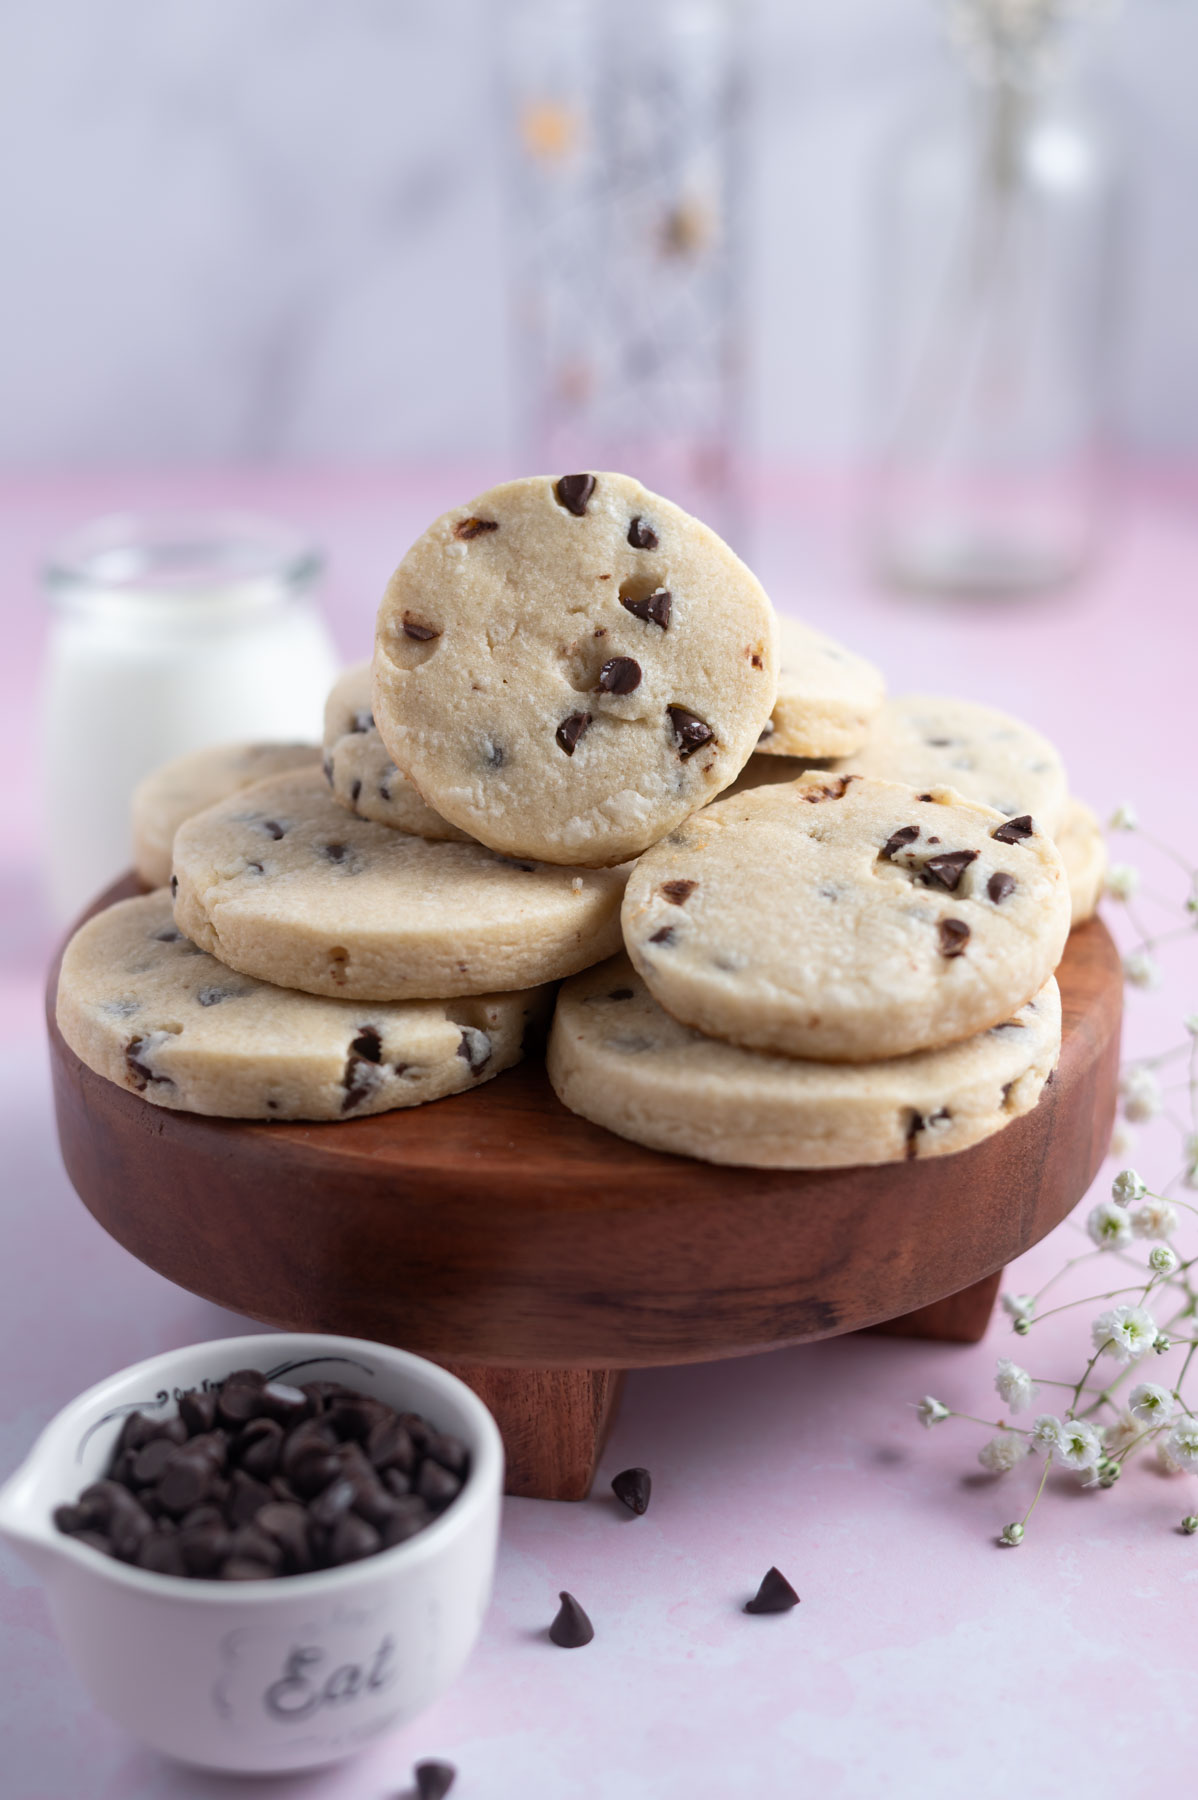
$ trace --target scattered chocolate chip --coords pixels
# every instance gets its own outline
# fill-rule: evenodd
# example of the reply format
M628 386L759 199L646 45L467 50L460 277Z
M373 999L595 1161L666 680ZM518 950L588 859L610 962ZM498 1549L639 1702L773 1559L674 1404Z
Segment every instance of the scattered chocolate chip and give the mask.
M678 745L680 758L685 760L714 738L714 732L708 724L688 709L677 705L669 705L666 710Z
M921 872L931 883L951 892L958 888L963 872L979 855L974 849L961 851L942 853L925 861Z
M695 879L679 879L664 882L660 890L663 896L671 903L680 906L684 904L699 885Z
M601 669L598 686L603 692L619 695L629 694L639 686L643 675L640 666L634 659L627 657L616 657L605 663Z
M941 954L947 958L953 958L962 954L971 935L971 928L963 921L951 918L943 918L938 923L939 948Z
M645 594L640 583L626 583L621 586L619 598L621 605L629 612L643 621L653 623L663 630L669 629L672 605L671 590L659 588Z
M990 834L994 840L1011 845L1017 844L1035 833L1034 821L1029 814L1009 819Z
M549 1629L550 1640L559 1647L568 1648L582 1647L592 1641L595 1635L593 1625L577 1600L564 1589L560 1594L560 1607Z
M1017 884L1014 878L1008 873L1000 871L992 874L987 883L987 893L990 900L997 905L1016 889Z
M382 1054L381 1035L377 1028L363 1025L349 1047L354 1054L372 1063L380 1063Z
M633 1513L639 1516L647 1511L650 1501L652 1487L650 1472L642 1467L633 1467L620 1472L612 1480L611 1487L618 1499Z
M658 549L659 539L657 534L641 515L636 515L631 519L627 535L627 541L634 548L645 550Z
M591 723L591 714L584 712L577 712L567 717L558 727L555 735L557 743L566 754L572 756L579 741Z
M456 1053L466 1061L472 1074L477 1075L485 1068L492 1055L492 1041L489 1034L475 1027L460 1027L461 1037Z
M469 540L484 534L498 530L498 522L475 517L469 517L458 522L454 527L454 537L460 540Z
M416 619L410 613L404 613L403 628L404 635L410 639L420 642L425 642L439 638L441 632L436 628Z
M456 1779L457 1770L454 1765L442 1761L430 1760L417 1763L414 1767L414 1773L418 1800L443 1800Z
M879 860L892 860L896 852L916 840L920 835L920 827L912 825L897 829L880 849Z
M744 1612L752 1614L778 1613L788 1611L800 1603L800 1597L776 1566L772 1566L762 1579L756 1595L744 1604Z
M806 801L813 804L844 797L850 784L856 777L850 774L838 777L820 786L807 786L800 790L801 797Z
M588 504L597 484L592 474L570 474L559 478L554 485L554 494L559 504L574 516L581 517L586 514Z
M652 933L648 939L649 943L667 946L674 944L676 935L675 928L671 926L665 926Z

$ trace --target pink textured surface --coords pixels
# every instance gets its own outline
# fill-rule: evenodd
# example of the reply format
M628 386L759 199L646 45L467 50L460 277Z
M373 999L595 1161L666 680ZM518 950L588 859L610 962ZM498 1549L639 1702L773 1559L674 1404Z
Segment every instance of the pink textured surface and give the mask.
M816 1795L834 1800L1124 1792L1127 1778L1177 1782L1196 1739L1192 1670L1198 1543L1172 1528L1198 1501L1198 1482L1135 1469L1109 1494L1055 1485L1019 1552L997 1551L993 1534L1031 1498L1030 1464L997 1485L976 1468L971 1427L920 1431L907 1404L929 1390L962 1409L996 1416L993 1356L1023 1353L1037 1372L1053 1372L1045 1338L1026 1351L998 1321L985 1344L965 1349L858 1337L740 1362L634 1375L591 1502L576 1507L509 1500L494 1608L464 1679L430 1714L342 1769L308 1778L246 1783L173 1769L95 1714L58 1650L35 1578L0 1547L0 1792L5 1800L188 1800L277 1795L306 1800L381 1800L407 1790L413 1760L441 1754L460 1766L455 1800L548 1794L578 1800L685 1800L736 1793ZM237 503L290 518L330 547L333 618L347 655L365 652L376 595L406 543L429 517L505 471L478 469L414 474L219 474L12 480L0 487L3 765L14 773L0 845L0 1103L5 1229L0 1266L0 1475L15 1467L50 1413L99 1375L161 1348L244 1329L243 1322L173 1288L108 1241L74 1197L57 1162L39 1017L41 968L49 948L36 879L38 812L30 743L41 632L32 565L64 527L119 506ZM851 553L851 488L778 472L762 482L755 564L780 605L820 622L884 664L893 690L952 691L1006 706L1046 729L1062 746L1077 791L1103 811L1134 795L1147 826L1191 849L1198 838L1191 743L1198 547L1192 482L1123 482L1120 516L1100 571L1071 595L1009 607L920 604L870 592ZM1158 1045L1196 994L1192 956L1184 995L1131 999L1131 1042ZM561 1586L577 1594L597 1625L593 1645L565 1656L544 1639ZM803 1596L796 1613L755 1620L738 1610L770 1563L779 1564ZM1010 1286L1031 1289L1080 1244L1070 1221L1008 1276ZM637 1521L612 1501L606 1481L633 1462L653 1469L653 1507ZM1136 1157L1148 1176L1173 1168L1167 1140L1148 1138Z

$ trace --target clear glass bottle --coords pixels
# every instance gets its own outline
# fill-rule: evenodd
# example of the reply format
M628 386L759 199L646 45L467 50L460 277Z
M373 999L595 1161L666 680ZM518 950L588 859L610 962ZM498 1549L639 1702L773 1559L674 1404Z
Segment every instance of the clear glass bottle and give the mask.
M577 468L623 468L733 536L738 526L737 465L742 395L740 174L746 29L740 0L515 0L504 14L512 307L516 341L514 401L528 465L544 473Z
M85 527L54 550L43 571L52 617L42 699L45 864L52 908L59 920L67 920L130 864L128 802L135 783L158 764L187 751L235 740L320 741L323 703L339 663L316 599L322 556L283 527L234 515L185 519L110 518Z
M872 514L872 547L880 572L903 587L969 595L1015 594L1057 586L1079 573L1093 549L1099 518L1099 461L1109 376L1116 188L1110 151L1092 122L1050 81L1034 58L983 67L969 104L906 130L885 155L878 197L875 389L885 436Z

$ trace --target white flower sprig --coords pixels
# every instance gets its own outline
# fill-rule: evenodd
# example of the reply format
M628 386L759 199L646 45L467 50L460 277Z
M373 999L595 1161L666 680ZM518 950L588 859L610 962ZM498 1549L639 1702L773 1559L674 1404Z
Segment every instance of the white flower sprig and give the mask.
M1130 1166L1115 1174L1109 1197L1090 1207L1084 1223L1091 1247L1073 1257L1035 1294L1004 1293L1001 1301L1014 1333L1025 1340L1044 1319L1078 1308L1087 1308L1089 1344L1081 1374L1074 1382L1035 1374L1006 1356L998 1359L994 1387L1011 1416L1030 1410L1041 1387L1064 1390L1060 1412L1042 1412L1026 1427L964 1413L928 1396L916 1410L926 1425L966 1419L995 1432L981 1448L977 1460L989 1475L1004 1477L1036 1455L1044 1458L1038 1485L1023 1517L1003 1527L997 1539L1002 1546L1019 1546L1054 1465L1099 1490L1113 1488L1132 1458L1148 1450L1166 1475L1198 1474L1198 1395L1187 1395L1186 1382L1198 1352L1198 1249L1191 1255L1175 1239L1198 1219L1198 1207L1170 1192L1180 1186L1198 1189L1198 1011L1184 1015L1185 1042L1123 1068L1119 1089L1121 1114L1129 1126L1161 1119L1175 1127L1182 1144L1182 1164L1158 1193ZM1160 985L1162 970L1157 951L1183 938L1198 942L1198 868L1142 831L1135 807L1125 803L1112 816L1109 829L1139 836L1185 873L1186 889L1182 905L1146 890L1137 867L1117 862L1107 874L1106 895L1121 906L1138 938L1123 956L1123 973L1129 987L1150 990ZM1043 1308L1047 1292L1064 1273L1097 1258L1101 1267L1127 1269L1127 1276L1101 1293ZM1133 911L1142 899L1168 908L1186 923L1154 932ZM1175 1379L1148 1377L1174 1349L1183 1353ZM1110 1155L1126 1156L1134 1135L1120 1122L1113 1135ZM1185 1513L1179 1528L1187 1535L1198 1535L1198 1509Z

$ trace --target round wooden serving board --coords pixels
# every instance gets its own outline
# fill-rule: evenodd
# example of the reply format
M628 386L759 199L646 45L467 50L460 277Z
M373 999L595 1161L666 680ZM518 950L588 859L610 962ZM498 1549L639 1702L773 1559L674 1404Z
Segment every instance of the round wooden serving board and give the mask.
M740 1355L891 1322L982 1283L1059 1223L1087 1189L1106 1151L1115 1107L1122 986L1119 958L1106 928L1096 920L1073 932L1059 973L1065 1023L1060 1067L1035 1110L969 1151L924 1162L809 1172L725 1168L638 1148L571 1114L554 1097L540 1062L526 1063L471 1092L419 1108L329 1125L212 1119L157 1107L90 1072L68 1048L54 1024L55 966L47 996L58 1126L65 1166L76 1189L99 1223L146 1264L198 1295L280 1328L338 1332L392 1342L463 1370L503 1417L517 1397L527 1436L569 1405L593 1463L620 1369ZM515 1470L517 1491L584 1491L590 1475ZM927 1321L928 1335L975 1337L976 1321L944 1315ZM139 889L131 879L106 892L93 911ZM520 1461L519 1420L510 1421L508 1453ZM545 1371L541 1378L503 1378L498 1370ZM994 1292L985 1282L982 1322Z

